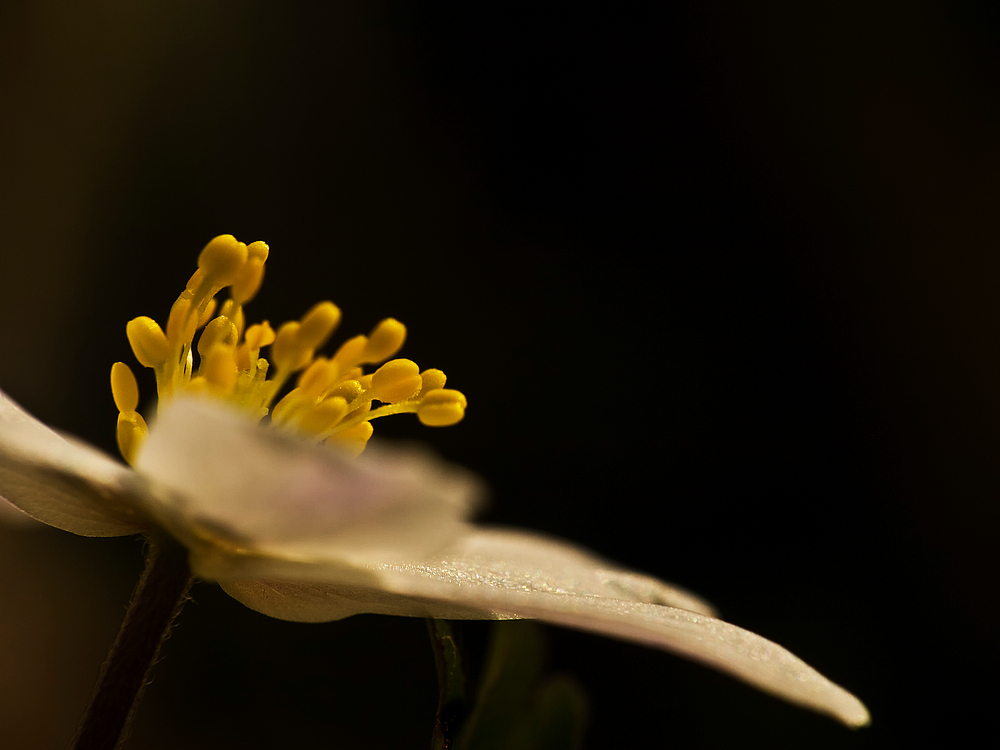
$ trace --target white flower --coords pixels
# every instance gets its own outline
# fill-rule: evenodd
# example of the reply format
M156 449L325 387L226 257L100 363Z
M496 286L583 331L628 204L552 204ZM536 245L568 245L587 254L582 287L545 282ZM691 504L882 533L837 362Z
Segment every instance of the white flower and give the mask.
M118 536L164 528L189 548L192 571L218 584L250 608L277 618L308 622L334 620L361 613L448 618L532 618L634 641L693 658L787 700L830 715L851 726L866 725L870 716L860 701L773 642L712 617L711 607L692 595L651 578L621 569L571 545L526 532L473 526L465 521L474 504L474 481L424 455L373 449L357 460L277 431L257 429L253 420L216 399L178 397L163 405L131 469L90 447L60 435L36 421L0 391L0 496L45 524L86 536Z

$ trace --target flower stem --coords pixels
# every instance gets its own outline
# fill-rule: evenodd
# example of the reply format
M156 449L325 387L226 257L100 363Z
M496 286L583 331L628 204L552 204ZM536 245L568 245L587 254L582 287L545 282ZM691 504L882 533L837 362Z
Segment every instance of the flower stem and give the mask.
M439 683L439 701L432 738L432 750L450 750L453 746L454 740L465 714L466 684L461 658L451 625L448 621L437 619L427 619L427 624L434 654Z
M72 745L72 750L114 750L122 745L127 735L136 708L147 684L152 667L177 615L186 600L192 577L185 548L165 534L152 534L147 538L146 567L135 591L118 635L101 670L95 690Z

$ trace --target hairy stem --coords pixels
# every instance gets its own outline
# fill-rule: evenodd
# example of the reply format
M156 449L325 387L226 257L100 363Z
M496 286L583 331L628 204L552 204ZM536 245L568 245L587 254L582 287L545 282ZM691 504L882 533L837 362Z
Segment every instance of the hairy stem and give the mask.
M146 567L135 591L118 635L101 670L94 693L72 745L73 750L114 750L122 745L127 735L135 710L148 683L151 670L157 659L161 645L168 635L175 619L187 598L192 579L186 549L165 534L152 534L147 538Z

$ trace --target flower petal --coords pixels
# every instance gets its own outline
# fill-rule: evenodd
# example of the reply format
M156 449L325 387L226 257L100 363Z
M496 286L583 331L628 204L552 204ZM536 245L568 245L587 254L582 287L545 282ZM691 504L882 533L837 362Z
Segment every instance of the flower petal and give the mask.
M359 458L352 458L330 447L314 445L276 430L258 427L246 414L207 399L178 397L163 407L137 457L137 470L166 489L149 509L161 522L195 551L213 545L219 550L251 559L270 558L305 560L320 557L330 563L343 563L358 568L373 561L425 555L444 546L459 533L474 502L475 484L468 476L418 452L372 448Z
M0 497L0 525L17 526L25 526L38 528L42 528L45 526L25 513L1 496Z
M417 563L388 563L373 567L382 580L379 588L351 583L336 585L303 578L297 581L227 579L221 583L227 592L252 608L282 619L320 621L362 612L448 618L498 618L527 617L633 641L670 651L702 662L782 698L832 716L853 727L868 723L868 712L858 700L781 647L757 635L699 612L708 607L692 596L653 579L613 568L573 547L533 535L506 531L480 531L466 537L444 557ZM316 576L323 566L315 565L311 569Z
M335 548L325 560L321 555L304 561L260 556L219 556L211 560L195 551L193 563L202 577L218 580L242 602L268 615L290 620L326 621L362 613L444 617L432 608L441 606L440 599L426 612L427 601L415 602L391 588L392 581L402 574L408 578L413 570L432 580L438 575L449 589L459 579L469 586L591 596L673 606L708 615L715 614L712 606L689 592L645 575L622 569L575 545L534 533L502 529L485 530L466 525L464 532L442 553L421 563L379 562L367 564L362 572L344 567ZM450 614L445 619L491 619L501 611L494 607L462 608L467 613L461 616ZM330 613L324 611L324 596L329 601ZM255 601L257 585L261 601Z
M32 417L0 390L0 496L29 515L51 526L85 536L121 536L143 531L149 525L137 508L136 498L143 493L142 483L132 470L91 447L60 435Z

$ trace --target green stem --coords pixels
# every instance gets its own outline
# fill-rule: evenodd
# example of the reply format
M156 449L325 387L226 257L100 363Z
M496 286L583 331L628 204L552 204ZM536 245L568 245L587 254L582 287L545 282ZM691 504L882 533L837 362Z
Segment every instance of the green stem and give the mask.
M148 682L151 669L157 659L161 645L168 635L175 619L187 598L192 579L186 549L165 534L149 535L147 540L146 567L135 591L118 635L101 670L94 693L72 745L72 750L113 750L120 747L127 736L135 710Z

